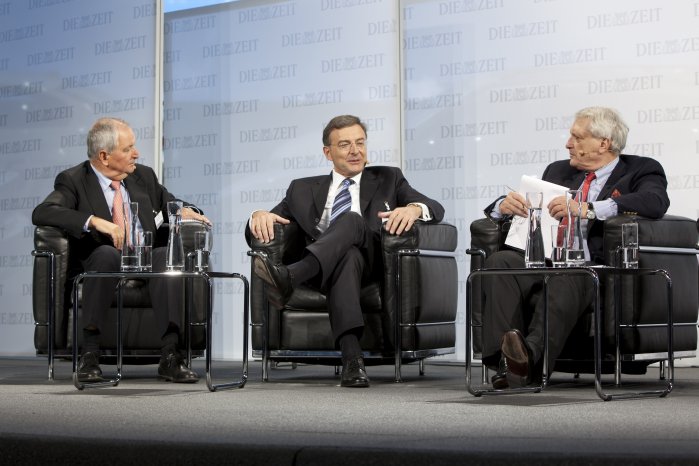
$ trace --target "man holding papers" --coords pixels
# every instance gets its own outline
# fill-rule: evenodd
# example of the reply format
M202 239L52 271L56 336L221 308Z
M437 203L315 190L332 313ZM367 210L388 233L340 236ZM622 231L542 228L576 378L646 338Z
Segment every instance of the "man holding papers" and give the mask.
M667 182L663 168L656 160L645 157L620 154L626 143L628 127L616 111L602 107L590 107L577 111L566 146L570 155L569 160L554 161L545 170L542 177L544 181L572 189L581 189L585 198L570 202L576 214L578 202L582 203L583 231L586 261L591 264L603 264L603 236L604 220L623 213L631 213L650 218L661 218L668 209ZM483 363L498 370L491 380L495 388L527 385L541 376L544 343L543 312L544 307L542 283L539 277L503 275L484 281L483 342ZM556 279L556 286L549 291L549 370L553 369L553 364L582 313L592 304L593 292L583 278L562 276ZM516 216L528 217L526 201L520 193L510 192L507 196L501 197L485 209L485 214L497 219ZM496 252L487 259L486 268L524 268L523 252L515 249ZM566 196L555 196L546 206L552 218L559 220L567 215Z

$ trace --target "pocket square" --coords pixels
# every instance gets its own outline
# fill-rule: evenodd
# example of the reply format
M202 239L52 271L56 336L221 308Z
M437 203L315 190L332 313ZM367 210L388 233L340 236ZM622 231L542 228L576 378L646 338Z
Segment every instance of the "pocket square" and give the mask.
M617 189L614 189L611 195L611 198L616 198L621 196L621 192Z

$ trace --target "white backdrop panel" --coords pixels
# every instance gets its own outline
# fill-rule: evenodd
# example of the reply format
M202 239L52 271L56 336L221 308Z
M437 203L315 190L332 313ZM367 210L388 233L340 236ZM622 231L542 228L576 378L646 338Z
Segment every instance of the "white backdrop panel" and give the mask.
M483 215L482 209L507 190L507 185L517 187L521 174L539 176L551 161L569 158L565 145L575 110L590 105L614 106L622 113L631 129L625 152L657 158L667 171L671 204L670 213L692 217L699 216L696 200L699 189L699 108L696 104L699 84L698 2L664 2L649 0L571 2L560 0L503 1L402 1L404 81L405 165L408 176L418 175L436 185L452 220L460 229L460 250L469 246L468 224ZM460 259L461 302L458 359L464 358L465 281L470 267L467 257Z
M33 338L34 329L31 297L33 230L31 215L33 208L52 190L55 174L86 159L85 136L92 122L102 115L113 115L129 120L137 134L142 163L153 165L154 113L155 3L141 0L126 0L119 2L84 0L57 1L45 0L0 2L0 206L0 355L34 355Z
M399 107L397 103L397 4L393 2L342 2L326 1L246 1L165 14L165 180L169 189L203 208L215 224L213 263L216 270L249 274L250 268L244 236L245 225L252 210L273 208L284 196L286 187L293 178L328 173L332 165L323 157L321 135L323 127L336 114L356 113L368 123L369 161L376 164L399 166ZM216 287L214 353L218 357L241 358L242 325L241 288L230 283Z

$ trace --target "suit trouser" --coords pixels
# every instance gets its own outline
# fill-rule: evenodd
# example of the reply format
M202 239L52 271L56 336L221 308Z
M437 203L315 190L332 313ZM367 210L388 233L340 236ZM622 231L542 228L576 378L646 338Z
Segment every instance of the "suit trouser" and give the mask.
M149 280L149 290L153 309L156 321L156 330L161 337L165 334L171 321L179 325L183 303L182 294L182 280L169 278L154 278ZM107 312L114 298L115 288L118 283L118 279L103 278L97 279L86 278L83 283L82 298L83 318L86 323L85 327L93 326L98 329L114 323L104 321ZM112 246L104 245L96 248L88 258L83 261L83 269L87 271L108 272L120 271L121 255L119 251ZM153 248L153 272L159 272L165 271L166 248Z
M482 320L483 328L483 360L489 365L497 365L500 355L501 336L510 329L517 329L522 332L530 349L535 363L540 362L544 349L544 306L543 277L534 275L516 276L504 272L501 276L483 277L483 293L484 303ZM557 276L550 279L548 284L549 316L549 369L554 368L553 363L562 351L567 339L580 317L593 302L594 291L583 276ZM494 253L485 262L486 269L503 268L524 268L524 257L522 252L507 250Z
M330 227L313 243L307 246L307 250L314 255L320 264L322 277L321 288L326 294L328 308L330 313L331 327L335 341L347 331L360 329L364 327L364 322L360 304L360 296L362 284L370 274L367 257L371 236L364 220L361 216L353 212L347 212L336 219Z

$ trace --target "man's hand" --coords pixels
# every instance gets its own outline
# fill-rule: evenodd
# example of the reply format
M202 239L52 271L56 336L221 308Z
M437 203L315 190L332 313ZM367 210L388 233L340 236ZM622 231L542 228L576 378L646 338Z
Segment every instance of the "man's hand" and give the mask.
M504 200L500 204L500 213L504 215L517 215L521 217L528 217L528 206L525 198L518 193L513 191L508 193Z
M550 201L547 207L551 216L558 220L559 220L568 215L567 208L566 200L566 196L558 196ZM579 203L571 198L570 203L572 210L573 216L577 216ZM584 210L583 214L586 213L586 206L584 206Z
M419 206L413 205L402 207L398 207L391 211L379 211L378 216L383 219L387 219L384 225L385 229L392 234L400 235L405 231L409 231L412 226L415 222L422 214L422 210Z
M264 243L267 243L274 239L274 223L289 224L289 220L268 211L257 211L252 214L252 217L250 223L250 230L254 237Z
M111 222L93 215L91 218L88 226L95 229L99 232L104 234L110 237L115 247L119 250L122 248L125 234L121 227Z
M184 207L181 212L182 219L192 219L200 221L212 227L212 222L205 216L200 214L194 210L188 207Z

